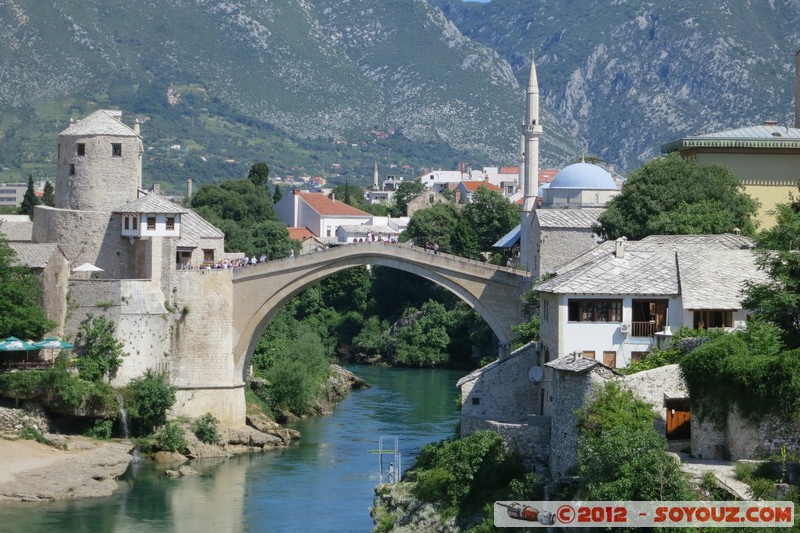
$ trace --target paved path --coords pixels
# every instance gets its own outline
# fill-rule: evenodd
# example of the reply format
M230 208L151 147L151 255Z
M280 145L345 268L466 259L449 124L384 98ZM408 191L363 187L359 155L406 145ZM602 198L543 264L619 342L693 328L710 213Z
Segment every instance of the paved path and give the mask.
M752 496L749 485L735 478L734 462L719 460L691 458L686 454L679 454L681 461L681 470L688 474L692 477L701 480L704 474L709 471L713 472L720 486L741 500L751 500Z

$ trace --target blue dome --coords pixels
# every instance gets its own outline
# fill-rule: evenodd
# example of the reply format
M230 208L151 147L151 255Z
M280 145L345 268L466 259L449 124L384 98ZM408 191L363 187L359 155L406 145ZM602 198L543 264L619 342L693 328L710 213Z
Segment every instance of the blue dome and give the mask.
M590 163L581 162L570 165L560 170L551 183L549 188L594 189L599 189L606 190L618 188L610 173L601 167Z

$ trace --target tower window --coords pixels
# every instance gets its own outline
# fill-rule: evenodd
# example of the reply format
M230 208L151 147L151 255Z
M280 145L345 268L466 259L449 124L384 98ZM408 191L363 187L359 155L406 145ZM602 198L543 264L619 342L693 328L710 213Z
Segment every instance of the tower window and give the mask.
M115 157L121 157L122 155L122 144L120 143L113 143L111 144L112 148L112 156Z
M69 175L75 175L75 165L74 163L70 163L69 166Z
M135 217L132 217L132 228L135 232L138 228L138 220L137 216L133 216Z
M85 156L86 151L86 147L85 143L79 143L75 146L77 147L76 152L77 152L77 156Z
M175 218L173 217L167 217L166 220L166 230L174 230L175 228Z
M150 230L155 230L156 228L156 217L147 217L147 229Z
M129 230L130 222L130 217L126 216L124 218L124 228L125 230Z

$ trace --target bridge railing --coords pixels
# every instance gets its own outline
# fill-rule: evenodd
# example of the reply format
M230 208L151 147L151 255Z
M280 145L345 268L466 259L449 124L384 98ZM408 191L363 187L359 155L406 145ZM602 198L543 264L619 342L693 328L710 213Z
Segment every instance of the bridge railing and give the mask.
M235 278L246 273L251 269L273 264L287 262L327 253L327 252L343 248L352 247L363 247L365 250L374 249L378 247L386 247L386 249L396 248L400 248L431 255L435 255L466 264L472 265L483 268L487 268L505 272L513 273L520 276L529 277L529 272L514 267L510 268L446 253L436 252L428 248L417 246L410 243L366 242L364 243L345 243L337 244L328 248L297 256L272 260L265 263L261 263L243 268L239 268L233 269L233 277Z

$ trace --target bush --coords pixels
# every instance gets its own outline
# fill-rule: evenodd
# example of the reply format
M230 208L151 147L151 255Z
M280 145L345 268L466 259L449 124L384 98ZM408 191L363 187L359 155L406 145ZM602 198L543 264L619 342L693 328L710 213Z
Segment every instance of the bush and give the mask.
M80 324L76 337L76 351L79 355L76 365L82 378L89 381L98 381L104 377L113 375L122 363L122 357L127 355L123 350L123 343L115 339L114 334L116 326L114 322L101 316L95 316L89 312L86 321Z
M175 393L176 389L168 384L165 376L148 369L143 376L133 379L126 388L126 396L129 414L132 420L137 421L139 434L151 433L155 428L165 422L167 412L175 402Z
M170 452L185 453L187 447L187 443L182 429L177 423L170 421L165 424L156 434L154 438L154 445L156 449L163 451Z
M96 439L107 440L112 437L113 425L113 421L109 419L97 419L92 427L86 432L86 436Z
M750 463L745 463L737 462L734 466L735 475L736 479L749 484L752 479L756 469L755 465Z
M45 443L43 436L41 432L31 427L25 427L20 429L18 433L19 438L27 440L34 440L40 443Z
M218 424L219 422L211 413L207 413L195 420L192 425L192 429L196 437L202 442L209 444L216 444L220 441L221 437L218 431Z
M753 499L769 500L774 496L775 488L774 483L772 480L764 478L756 478L751 480L749 484L752 492Z

